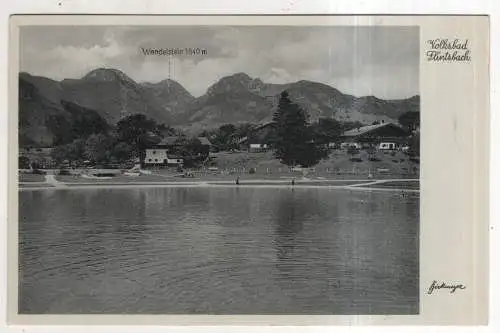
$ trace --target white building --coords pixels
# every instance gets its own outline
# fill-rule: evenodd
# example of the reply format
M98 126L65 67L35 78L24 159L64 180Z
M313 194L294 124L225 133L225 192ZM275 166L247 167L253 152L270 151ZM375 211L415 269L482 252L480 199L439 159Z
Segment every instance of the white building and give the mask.
M167 152L169 150L165 148L153 148L151 149L146 149L145 154L144 164L149 165L154 165L158 164L165 165L183 165L183 159L176 156L169 156Z
M254 144L250 144L249 147L249 151L252 152L263 152L269 150L269 145L267 144L256 143Z
M160 142L146 149L145 150L144 166L148 166L180 166L184 165L184 160L182 157L175 154L172 152L178 152L180 147L181 143L179 143L179 137L172 136L168 136L163 138ZM205 137L197 137L203 147L204 152L208 158L211 144L209 140Z
M398 145L394 142L381 142L379 145L378 149L381 150L394 150L396 149Z

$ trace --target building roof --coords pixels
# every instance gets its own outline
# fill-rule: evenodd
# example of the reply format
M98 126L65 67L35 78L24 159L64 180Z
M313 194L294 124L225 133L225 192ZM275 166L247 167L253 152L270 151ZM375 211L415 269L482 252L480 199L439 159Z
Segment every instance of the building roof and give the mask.
M176 141L180 139L179 138L178 136L166 136L168 137L164 137L160 142L155 145L158 146L172 146L176 145ZM199 137L197 138L201 143L202 145L206 145L211 146L211 142L205 137Z
M343 133L342 136L347 137L354 137L362 135L384 127L390 126L391 127L395 127L399 129L403 130L402 128L397 125L393 123L382 123L378 124L365 126L360 127L349 130Z
M241 144L247 141L248 139L248 137L246 136L244 137L243 137L238 140L237 141L238 144Z
M211 142L209 141L207 137L198 137L198 139L201 143L203 145L211 146Z
M263 123L252 129L252 131L258 131L269 126L273 124L273 121L270 121ZM240 144L245 143L248 139L247 135L237 140L237 143Z
M174 145L178 138L177 136L166 136L168 137L164 137L157 145Z
M274 121L269 121L264 123L263 123L255 128L255 130L258 130L268 126L274 123L272 122Z

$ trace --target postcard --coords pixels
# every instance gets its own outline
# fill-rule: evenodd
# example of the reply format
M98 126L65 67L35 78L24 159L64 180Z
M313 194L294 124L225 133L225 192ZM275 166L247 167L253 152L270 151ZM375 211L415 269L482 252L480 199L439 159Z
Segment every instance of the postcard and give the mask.
M9 222L8 319L11 324L229 325L484 325L488 323L488 248L489 16L339 16L317 15L291 16L223 15L199 16L15 15L10 18L9 79Z

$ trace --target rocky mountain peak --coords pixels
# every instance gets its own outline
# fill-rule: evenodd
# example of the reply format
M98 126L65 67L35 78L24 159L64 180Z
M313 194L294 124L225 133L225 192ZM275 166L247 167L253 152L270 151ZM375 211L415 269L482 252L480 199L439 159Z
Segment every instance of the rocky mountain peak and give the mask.
M234 92L247 90L251 87L252 78L245 73L241 72L228 76L222 78L210 87L207 91L207 95L211 95L230 92Z
M135 83L133 80L120 70L112 68L98 68L91 71L84 76L81 80L89 81L122 82L131 83Z
M23 131L30 140L34 141L50 132L48 125L43 125L47 115L58 114L64 117L68 117L61 104L62 100L68 101L97 112L110 124L114 124L125 115L140 113L146 114L159 122L195 131L201 129L213 128L225 123L261 123L270 119L277 106L280 93L285 90L290 94L290 99L306 111L312 123L321 118L334 118L340 121L357 121L368 124L381 120L397 120L402 113L420 110L420 99L418 95L410 98L397 100L385 100L373 96L357 97L342 93L328 84L305 80L281 84L266 83L257 77L253 78L242 72L223 77L208 88L207 93L195 98L178 82L168 79L153 83L142 82L137 83L120 70L109 68L96 68L80 79L66 79L58 81L25 73L19 73L20 93L20 118L23 124ZM35 131L33 136L30 131Z

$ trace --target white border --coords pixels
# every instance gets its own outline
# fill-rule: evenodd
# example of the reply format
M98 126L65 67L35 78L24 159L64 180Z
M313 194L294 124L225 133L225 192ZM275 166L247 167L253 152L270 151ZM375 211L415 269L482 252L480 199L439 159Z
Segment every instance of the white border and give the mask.
M90 4L86 1L68 0L59 1L62 5L58 7L58 1L32 0L1 2L4 15L1 16L1 26L4 32L1 39L3 50L7 50L8 14L22 13L117 13L115 12L136 14L161 13L197 14L220 13L234 14L265 13L300 14L308 13L365 14L406 14L410 13L429 14L491 14L491 40L496 42L499 24L494 14L499 7L498 0L470 1L392 1L389 6L389 1L345 1L340 3L331 1L284 1L278 0L268 1L264 0L244 1L211 1L209 6L208 1L151 1L109 0ZM500 56L497 42L491 44L491 67L492 71L491 84L492 97L491 102L491 155L490 169L493 171L491 175L491 219L493 227L491 241L491 255L490 284L491 288L490 313L498 313L498 292L496 254L498 250L494 237L498 234L496 221L500 218L500 209L493 203L500 202L498 183L500 178L493 170L500 170L499 160L499 151L500 133L494 130L500 128L500 123L495 111L500 106L500 102L496 93L496 73ZM68 332L68 327L25 327L22 331L37 332ZM498 331L498 316L491 315L489 327L473 328L475 332ZM332 329L344 331L340 327L325 328L281 328L282 332L296 330L317 332ZM7 112L2 112L0 123L4 128L0 133L3 143L7 143ZM369 329L375 332L384 332L394 330L400 332L403 328L379 327L356 327L354 331ZM145 328L123 327L102 327L99 331L127 332ZM7 108L7 76L4 75L1 84L5 111ZM405 328L404 331L416 332L421 329L432 332L444 330L448 331L451 327L439 328L415 328ZM6 186L1 194L3 222L6 222ZM235 329L230 327L209 327L202 330L217 332ZM0 297L0 303L3 322L5 322L5 297ZM69 331L80 332L88 332L91 327L71 327ZM5 74L7 66L7 52L3 52L1 56ZM0 257L4 268L6 267L5 245ZM5 296L6 281L4 272L0 278ZM180 329L171 328L159 328L149 331L176 331ZM6 161L7 151L6 146L1 151L2 161ZM250 330L255 331L255 327L237 328L242 331ZM10 327L9 331L20 331L20 327ZM6 184L5 172L2 172L2 183ZM3 244L5 244L5 228L2 228ZM182 330L192 331L196 328L183 328ZM456 331L468 331L468 328L460 328ZM266 331L273 328L258 328ZM2 164L3 171L6 165Z

